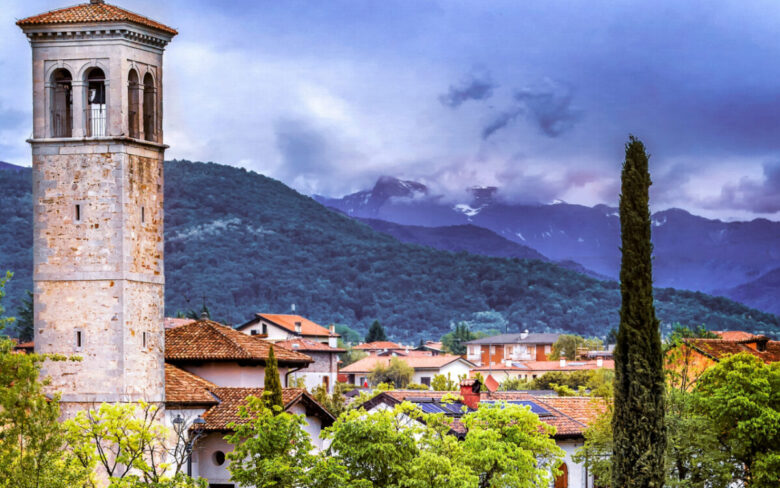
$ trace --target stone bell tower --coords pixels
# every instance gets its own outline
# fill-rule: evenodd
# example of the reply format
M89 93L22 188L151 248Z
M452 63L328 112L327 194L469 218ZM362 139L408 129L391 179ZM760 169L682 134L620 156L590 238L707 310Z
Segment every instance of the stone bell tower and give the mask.
M178 32L157 22L98 0L46 13L17 21L32 46L33 92L33 135L31 139L33 165L35 352L80 356L82 361L46 361L43 374L52 380L50 391L61 392L64 416L99 402L164 402L164 373L163 172L162 101L162 65L164 48Z

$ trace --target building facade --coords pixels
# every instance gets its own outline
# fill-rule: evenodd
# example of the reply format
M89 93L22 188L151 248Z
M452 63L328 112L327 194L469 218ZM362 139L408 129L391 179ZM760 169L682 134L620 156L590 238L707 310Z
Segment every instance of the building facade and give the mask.
M174 29L98 0L24 19L17 23L27 36L32 48L33 111L32 160L33 164L35 352L79 356L82 361L46 361L42 374L53 379L49 389L61 392L64 415L100 402L164 402L163 314L164 296L163 227L163 176L162 87L164 48L177 33Z

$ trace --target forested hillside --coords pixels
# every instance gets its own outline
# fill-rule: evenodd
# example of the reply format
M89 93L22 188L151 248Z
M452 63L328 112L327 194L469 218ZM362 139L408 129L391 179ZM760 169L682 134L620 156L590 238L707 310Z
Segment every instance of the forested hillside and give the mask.
M597 280L542 261L485 257L444 251L403 243L325 207L274 180L231 166L177 161L166 163L166 314L200 308L204 299L214 318L238 324L258 311L285 313L295 304L298 312L320 323L343 323L364 332L372 321L379 318L393 339L409 342L440 337L454 322L466 320L479 329L518 329L570 331L590 335L604 335L618 323L619 291L616 283ZM0 269L12 269L18 274L9 288L11 311L30 284L32 219L29 172L0 171L0 204L4 218L0 220ZM711 328L745 329L775 334L780 330L780 319L725 299L697 293L663 289L656 291L658 317L665 323L704 324Z

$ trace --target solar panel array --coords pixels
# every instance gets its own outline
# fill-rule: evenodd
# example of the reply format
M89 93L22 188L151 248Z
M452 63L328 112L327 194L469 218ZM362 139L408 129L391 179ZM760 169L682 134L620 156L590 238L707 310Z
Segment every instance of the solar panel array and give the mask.
M423 412L432 414L441 413L449 415L459 415L463 414L464 404L459 402L447 403L439 403L423 401L416 401L416 405L420 407Z

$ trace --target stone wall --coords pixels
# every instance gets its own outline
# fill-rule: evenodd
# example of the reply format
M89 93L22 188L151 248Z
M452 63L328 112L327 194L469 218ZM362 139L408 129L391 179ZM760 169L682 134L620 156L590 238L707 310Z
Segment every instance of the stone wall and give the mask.
M52 377L51 391L62 393L65 411L77 409L85 404L144 400L154 402L164 402L164 352L163 197L162 148L151 145L114 140L109 142L42 142L33 144L35 342L37 352L81 356L81 361L46 361L42 374ZM76 204L79 208L80 219L76 219ZM76 344L79 331L82 345Z

